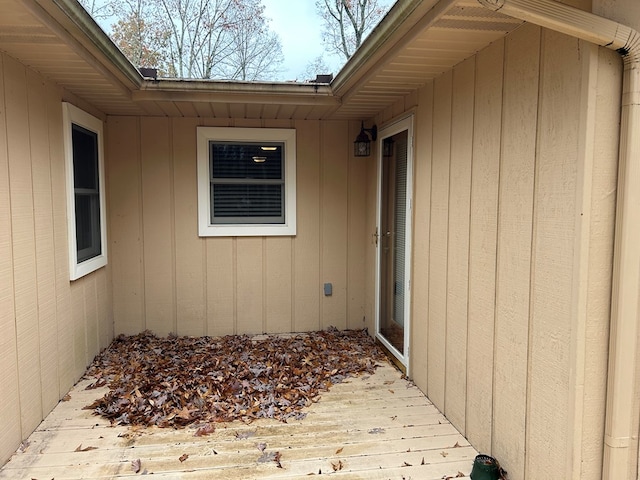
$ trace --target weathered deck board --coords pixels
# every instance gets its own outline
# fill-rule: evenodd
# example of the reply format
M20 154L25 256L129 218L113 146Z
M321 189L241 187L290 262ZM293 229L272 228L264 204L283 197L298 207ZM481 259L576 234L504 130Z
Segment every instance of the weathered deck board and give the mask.
M81 408L105 393L106 389L83 390L91 381L83 380L72 389L69 402L61 402L30 437L25 451L16 453L0 472L0 479L25 479L122 478L136 475L131 462L140 459L142 473L154 474L154 478L191 479L291 479L327 475L341 479L373 479L410 478L428 480L469 474L476 452L464 438L414 385L401 378L401 373L386 363L374 375L351 379L322 394L320 400L309 407L306 419L287 423L263 419L249 424L237 422L216 424L216 431L208 436L194 437L194 428L176 429L112 427L107 421ZM271 459L263 457L258 444L266 444L264 451L267 455L279 452L282 469ZM95 447L87 451L75 451L80 448ZM189 455L182 463L180 457Z

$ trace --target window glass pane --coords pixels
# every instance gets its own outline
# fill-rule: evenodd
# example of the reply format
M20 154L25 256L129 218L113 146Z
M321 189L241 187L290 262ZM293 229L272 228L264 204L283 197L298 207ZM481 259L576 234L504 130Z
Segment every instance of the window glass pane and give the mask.
M284 183L268 184L243 184L225 183L212 185L213 208L212 213L212 223L284 223L283 201Z
M85 189L98 190L98 141L97 134L73 123L72 128L73 165L74 173L74 187L77 189Z
M75 194L76 233L77 261L81 262L99 255L101 251L100 240L101 238L100 233L99 196L96 194Z
M283 145L276 143L245 143L211 142L211 157L212 163L211 174L212 178L276 179L283 179Z

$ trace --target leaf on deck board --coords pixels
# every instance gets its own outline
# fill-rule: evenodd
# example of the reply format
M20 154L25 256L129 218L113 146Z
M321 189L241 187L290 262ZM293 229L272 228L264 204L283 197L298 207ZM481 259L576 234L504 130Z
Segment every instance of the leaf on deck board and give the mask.
M131 462L131 467L134 473L139 473L141 469L141 461L140 459L136 459Z
M80 444L75 450L75 452L85 452L97 449L99 447L90 446L84 447L83 449L82 444Z
M198 428L194 434L195 437L203 436L211 434L215 432L215 427L212 423L208 423Z
M189 458L189 455L185 453L183 454L179 457L179 460L181 463L185 461Z

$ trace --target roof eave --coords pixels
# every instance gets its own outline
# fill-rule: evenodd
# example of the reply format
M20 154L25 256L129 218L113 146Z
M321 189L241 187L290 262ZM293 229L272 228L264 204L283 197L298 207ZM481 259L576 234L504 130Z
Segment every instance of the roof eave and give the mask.
M139 88L143 80L142 75L80 4L75 0L24 0L23 5L53 31L60 36L72 42L79 53L101 70L114 78L130 90Z

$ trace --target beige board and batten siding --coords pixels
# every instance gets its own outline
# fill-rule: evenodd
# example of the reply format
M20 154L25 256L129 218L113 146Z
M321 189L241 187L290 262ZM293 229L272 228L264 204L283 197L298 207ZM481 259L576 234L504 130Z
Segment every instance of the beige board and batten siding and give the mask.
M601 478L606 384L609 310L614 226L621 63L617 54L528 24L420 88L417 98L405 99L379 116L380 124L398 115L398 105L415 112L416 130L411 373L416 383L479 450L497 456L514 480L548 478L597 479Z
M112 262L115 333L134 334L148 329L160 335L223 335L311 331L334 326L338 328L372 328L372 316L365 305L365 267L367 172L372 158L353 158L352 141L358 132L356 122L338 121L215 119L113 116L108 118L106 150L109 192L110 256ZM293 236L267 237L199 237L197 225L196 129L198 125L265 128L295 128L297 144L297 234ZM323 296L323 283L333 284L333 295Z
M80 377L88 364L101 349L107 346L113 337L109 273L106 267L75 282L69 281L64 150L63 145L62 103L64 92L27 67L5 54L0 54L0 370L2 374L2 387L0 391L0 464L4 463L20 444L21 440L27 437Z

